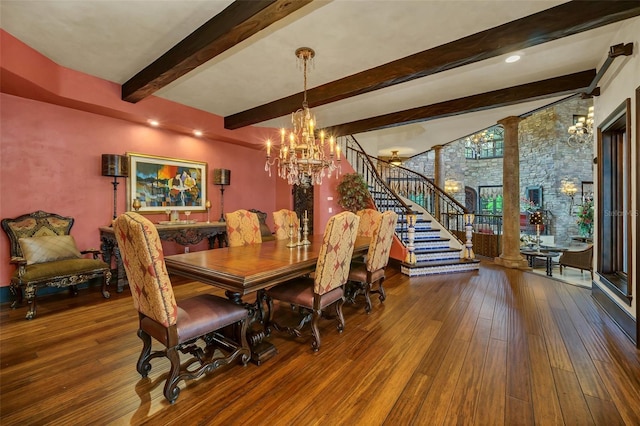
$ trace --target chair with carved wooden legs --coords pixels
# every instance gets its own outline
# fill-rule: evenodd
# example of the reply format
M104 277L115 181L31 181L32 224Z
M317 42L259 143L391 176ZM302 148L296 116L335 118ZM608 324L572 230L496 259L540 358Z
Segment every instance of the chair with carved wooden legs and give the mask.
M240 209L233 212L225 214L228 245L230 247L242 246L252 244L262 243L262 239L259 219L256 213L244 209Z
M348 276L350 261L353 253L359 220L358 216L350 212L343 212L330 218L325 229L322 245L319 254L314 278L307 276L294 279L271 288L266 291L269 312L267 326L268 331L272 326L275 330L288 332L292 336L300 337L302 328L306 323L310 322L313 338L312 347L314 351L318 351L321 345L321 339L319 329L319 319L330 305L334 305L338 323L337 330L342 333L345 324L342 308L344 301L344 286ZM289 305L297 307L302 315L302 319L296 327L286 327L274 321L274 299Z
M277 239L289 239L289 231L293 232L294 237L298 235L299 224L299 220L295 211L293 211L286 209L282 209L272 213L273 214L275 237Z
M139 314L138 336L143 341L143 347L137 363L137 371L145 378L151 369L150 360L159 357L166 357L170 362L170 370L164 386L164 397L172 403L178 398L180 391L177 383L186 379L194 379L232 362L237 358L246 366L250 356L250 350L246 337L248 321L248 311L243 307L223 298L210 294L203 294L176 302L165 264L161 242L156 227L148 220L135 212L127 212L114 220L114 230L130 286L134 304ZM164 345L164 349L152 351L152 338ZM180 352L192 355L183 365L180 361ZM200 339L204 344L198 345Z
M374 231L378 226L380 218L382 213L374 209L367 208L365 209L359 210L356 214L360 217L360 221L357 236L372 237Z
M387 211L382 213L376 227L374 228L365 262L357 261L352 262L349 274L347 288L347 298L351 303L355 303L355 297L359 294L363 292L366 300L365 311L371 313L372 306L370 295L371 293L378 294L381 304L386 298L386 294L384 290L383 283L385 279L385 269L388 263L390 251L398 216L394 211ZM374 290L373 287L377 282L378 289Z

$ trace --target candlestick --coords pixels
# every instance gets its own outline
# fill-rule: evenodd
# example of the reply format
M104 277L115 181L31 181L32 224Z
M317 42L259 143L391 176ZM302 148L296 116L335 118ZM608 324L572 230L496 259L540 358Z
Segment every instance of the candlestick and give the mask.
M287 247L291 248L297 246L297 243L294 242L293 235L293 223L292 221L289 225L289 242L287 243Z
M307 246L305 245L310 245L311 243L308 239L309 230L308 228L308 224L309 220L308 217L305 217L303 221L304 223L303 232L304 238L301 243L302 245Z

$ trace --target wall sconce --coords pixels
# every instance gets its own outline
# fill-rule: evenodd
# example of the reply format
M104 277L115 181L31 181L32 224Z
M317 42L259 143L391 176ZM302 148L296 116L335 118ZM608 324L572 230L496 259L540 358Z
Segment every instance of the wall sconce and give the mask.
M454 180L446 180L444 189L446 193L450 194L454 194L459 192L461 186L459 182Z
M225 185L230 185L230 177L231 171L227 169L213 169L213 180L215 185L220 185L221 197L221 216L218 222L225 222L224 213L224 202L223 200Z
M571 215L574 201L575 194L577 193L577 186L572 180L568 179L564 179L561 181L560 192L566 195L570 198L569 214Z
M115 220L117 216L117 186L119 183L117 180L118 177L122 177L127 178L129 175L129 160L126 155L108 154L102 154L102 176L106 176L113 177L114 198L113 207L113 220Z

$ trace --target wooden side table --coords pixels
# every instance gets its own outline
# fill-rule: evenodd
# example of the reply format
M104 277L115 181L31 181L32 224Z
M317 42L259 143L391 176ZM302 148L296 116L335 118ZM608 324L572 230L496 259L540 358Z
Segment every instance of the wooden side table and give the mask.
M553 265L552 258L560 254L556 252L546 251L542 252L525 250L521 250L521 254L524 255L527 259L529 266L533 268L534 264L534 260L537 258L545 258L546 264L546 276L552 276L552 269Z

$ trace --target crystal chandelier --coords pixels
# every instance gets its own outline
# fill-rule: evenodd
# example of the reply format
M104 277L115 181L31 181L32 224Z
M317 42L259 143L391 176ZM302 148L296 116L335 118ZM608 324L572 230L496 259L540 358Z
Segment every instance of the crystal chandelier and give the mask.
M316 121L308 106L307 99L307 69L309 61L315 56L314 50L307 47L300 47L295 52L296 57L302 62L304 77L303 106L291 115L292 127L288 130L281 128L280 133L280 144L278 154L272 158L271 154L272 144L271 139L267 140L267 156L264 170L271 176L271 167L276 165L279 177L287 180L289 185L310 185L321 184L324 177L328 177L335 171L336 179L340 173L340 146L333 137L328 137L328 143L325 143L327 138L324 131L319 131L316 140Z
M593 139L594 106L589 107L587 117L580 117L576 123L568 128L569 137L568 137L567 141L570 146L575 147L586 142L594 140Z
M473 154L473 158L479 158L484 145L493 141L494 133L487 130L482 131L484 132L477 133L467 137L465 140L465 148L471 150Z

